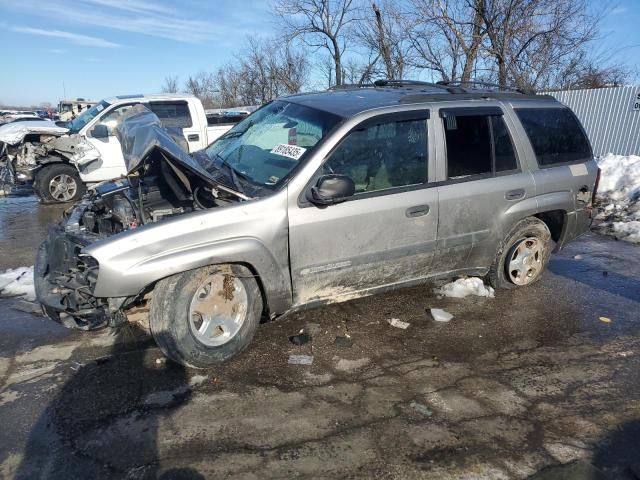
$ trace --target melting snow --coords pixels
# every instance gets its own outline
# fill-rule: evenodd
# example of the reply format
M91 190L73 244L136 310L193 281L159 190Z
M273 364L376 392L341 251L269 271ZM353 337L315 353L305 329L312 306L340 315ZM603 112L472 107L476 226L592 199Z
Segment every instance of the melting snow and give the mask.
M9 269L1 273L0 274L0 296L21 296L30 301L34 301L36 298L34 286L34 277L33 266L29 267L19 267L15 269Z
M460 278L453 282L448 283L438 289L433 290L435 293L443 296L455 298L463 298L472 295L491 298L494 298L494 288L484 285L482 279L475 277L469 277L467 278Z
M640 243L640 156L624 156L609 154L597 160L601 172L601 176L597 194L600 212L596 218L602 222L596 229L613 235L623 240Z

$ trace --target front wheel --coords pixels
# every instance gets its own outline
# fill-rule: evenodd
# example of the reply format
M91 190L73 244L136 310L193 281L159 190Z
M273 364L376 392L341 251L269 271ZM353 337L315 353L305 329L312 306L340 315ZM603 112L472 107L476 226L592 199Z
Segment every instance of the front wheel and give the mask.
M165 355L180 364L195 368L205 368L221 363L240 353L249 344L259 325L263 307L261 294L257 282L249 270L241 266L233 265L205 267L175 275L162 280L156 284L151 302L150 315L150 329L158 345Z
M528 217L517 223L505 239L488 274L488 279L493 288L513 288L527 286L539 280L548 262L553 246L549 229L544 222L534 217Z
M85 191L85 187L80 179L77 171L73 166L61 163L54 164L45 166L37 173L34 184L34 188L42 203L57 203L74 202L80 199Z

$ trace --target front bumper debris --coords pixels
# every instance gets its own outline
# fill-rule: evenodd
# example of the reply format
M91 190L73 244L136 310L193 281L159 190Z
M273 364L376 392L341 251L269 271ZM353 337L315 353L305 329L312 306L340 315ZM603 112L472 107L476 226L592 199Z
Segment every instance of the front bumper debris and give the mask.
M61 226L50 227L48 237L38 250L34 267L34 280L37 299L41 303L45 316L70 328L76 328L84 330L91 330L108 325L116 312L110 312L108 300L94 297L92 293L97 277L99 266L95 260L81 253L82 248L90 242L77 235L66 233Z

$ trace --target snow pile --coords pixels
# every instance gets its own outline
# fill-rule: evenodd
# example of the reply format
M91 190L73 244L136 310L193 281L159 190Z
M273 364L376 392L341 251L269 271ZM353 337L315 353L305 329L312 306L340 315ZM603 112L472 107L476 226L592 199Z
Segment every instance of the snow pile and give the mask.
M25 300L34 301L36 298L34 286L34 277L33 266L30 267L21 267L14 269L9 269L1 273L0 274L0 296L24 296Z
M454 298L463 298L472 295L483 297L494 298L494 289L491 287L485 286L481 278L473 277L467 277L465 278L460 278L452 282L446 284L440 288L433 290L436 294Z
M597 194L599 212L596 218L600 223L594 228L602 233L610 234L624 240L640 243L640 156L624 156L609 154L596 160L601 170L601 176Z

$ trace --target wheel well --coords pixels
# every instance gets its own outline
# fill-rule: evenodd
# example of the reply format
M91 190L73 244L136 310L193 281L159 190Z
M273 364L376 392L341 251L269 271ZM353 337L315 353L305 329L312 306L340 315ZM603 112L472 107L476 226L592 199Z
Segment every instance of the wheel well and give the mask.
M565 222L566 216L566 212L563 210L553 210L544 212L533 215L544 222L550 230L551 236L554 242L558 243L561 237L563 230Z

